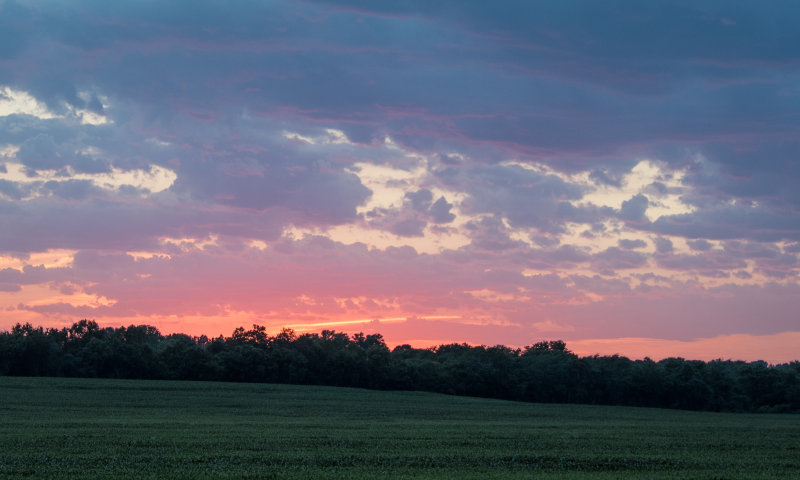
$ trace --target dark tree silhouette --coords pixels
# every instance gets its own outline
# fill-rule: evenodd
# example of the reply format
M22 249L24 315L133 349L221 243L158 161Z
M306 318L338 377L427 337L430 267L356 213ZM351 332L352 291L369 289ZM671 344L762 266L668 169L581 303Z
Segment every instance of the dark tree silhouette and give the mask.
M357 333L351 336L331 330L299 335L287 328L270 337L266 327L255 324L249 330L239 326L230 337L207 338L178 334L163 336L155 327L144 325L102 329L95 321L83 319L64 329L46 329L18 323L10 331L0 333L0 375L86 377L292 383L425 391L537 402L559 402L639 406L738 412L800 412L800 362L771 366L763 362L717 360L706 362L669 358L656 362L648 358L635 361L618 355L577 357L562 340L539 341L519 350L503 346L474 346L463 343L420 349L401 344L390 351L381 335Z

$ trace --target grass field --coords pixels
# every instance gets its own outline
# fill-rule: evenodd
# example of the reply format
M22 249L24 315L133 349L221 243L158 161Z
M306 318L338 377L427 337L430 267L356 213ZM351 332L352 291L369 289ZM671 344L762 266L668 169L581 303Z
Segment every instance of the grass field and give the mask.
M617 407L542 405L407 392L386 392L324 387L220 383L0 377L0 478L476 478L644 478L739 479L800 478L800 415L721 414Z

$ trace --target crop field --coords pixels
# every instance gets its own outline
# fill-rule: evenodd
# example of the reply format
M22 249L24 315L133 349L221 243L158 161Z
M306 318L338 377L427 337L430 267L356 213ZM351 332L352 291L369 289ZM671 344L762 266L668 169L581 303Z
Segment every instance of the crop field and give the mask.
M741 479L800 478L800 415L721 414L620 407L530 404L409 392L389 392L323 387L255 384L0 377L0 478L454 478L590 478Z

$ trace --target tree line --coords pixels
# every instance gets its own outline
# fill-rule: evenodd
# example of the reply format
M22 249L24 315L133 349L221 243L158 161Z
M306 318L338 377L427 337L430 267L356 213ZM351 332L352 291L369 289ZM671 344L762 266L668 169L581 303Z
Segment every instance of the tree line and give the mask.
M518 350L504 346L473 346L466 344L446 344L424 350L403 344L390 350L380 334L349 334L326 330L298 335L289 328L270 336L264 326L239 327L228 337L208 338L179 334L162 335L156 327L144 325L102 329L95 321L81 320L68 328L56 329L17 324L8 332L0 332L0 376L50 376L285 383L355 387L390 390L414 390L532 402L599 404L735 412L800 412L800 361L771 366L762 361L752 362L721 360L706 362L679 358L632 360L622 356L576 356L563 341L542 341Z

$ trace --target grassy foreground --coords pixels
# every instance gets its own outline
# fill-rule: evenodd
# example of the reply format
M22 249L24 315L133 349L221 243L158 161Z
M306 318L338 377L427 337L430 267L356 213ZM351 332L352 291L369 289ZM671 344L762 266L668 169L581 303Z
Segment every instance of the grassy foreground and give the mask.
M739 479L800 478L800 415L770 415L722 414L619 407L530 404L409 392L384 392L339 388L253 384L0 377L0 478L457 478L644 478Z

